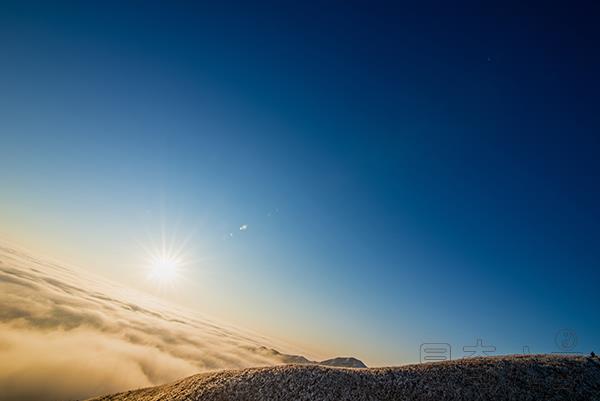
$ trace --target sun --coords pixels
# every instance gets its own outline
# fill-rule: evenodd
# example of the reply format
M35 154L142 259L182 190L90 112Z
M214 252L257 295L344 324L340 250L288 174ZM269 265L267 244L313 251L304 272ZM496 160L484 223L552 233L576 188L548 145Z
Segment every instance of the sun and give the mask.
M149 278L156 281L160 283L170 283L174 281L178 274L179 262L176 258L171 257L167 256L162 256L154 258L150 261L149 272Z
M140 249L140 258L138 266L142 268L145 276L147 280L160 290L167 290L174 289L182 280L185 275L190 273L189 266L197 263L197 259L193 257L193 252L189 249L188 244L192 238L192 232L180 239L175 233L168 233L167 229L163 226L157 236L148 231L146 240L142 241L138 240L137 243Z

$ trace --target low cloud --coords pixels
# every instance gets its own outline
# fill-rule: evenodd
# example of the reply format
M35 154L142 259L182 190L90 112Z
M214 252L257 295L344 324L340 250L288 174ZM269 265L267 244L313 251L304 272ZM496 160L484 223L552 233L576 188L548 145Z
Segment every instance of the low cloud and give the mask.
M2 400L36 400L79 399L102 394L164 383L202 371L225 368L236 368L289 362L289 356L276 351L264 340L239 330L196 317L141 297L133 303L125 294L125 290L104 282L97 281L53 263L36 258L24 252L0 246L0 387Z

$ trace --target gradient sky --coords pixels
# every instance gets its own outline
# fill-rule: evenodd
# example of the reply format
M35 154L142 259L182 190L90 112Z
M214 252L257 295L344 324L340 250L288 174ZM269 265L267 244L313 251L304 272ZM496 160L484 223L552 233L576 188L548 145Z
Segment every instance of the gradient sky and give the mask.
M581 8L546 10L461 8L418 10L409 5L344 2L194 5L171 2L48 2L44 4L1 2L0 13L0 233L3 237L85 268L97 274L291 343L320 356L354 355L373 365L418 362L421 342L449 342L457 352L480 337L503 353L519 353L525 344L534 352L555 352L554 334L563 327L577 331L580 352L600 348L598 317L600 270L600 148L598 110L600 92L597 11ZM164 232L180 244L189 236L186 268L169 289L147 283L141 244L149 245Z

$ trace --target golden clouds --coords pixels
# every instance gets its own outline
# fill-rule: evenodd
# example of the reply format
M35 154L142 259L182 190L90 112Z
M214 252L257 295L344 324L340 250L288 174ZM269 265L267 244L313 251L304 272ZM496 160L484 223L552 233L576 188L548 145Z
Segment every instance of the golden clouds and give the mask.
M127 291L108 283L92 279L51 262L38 259L22 251L0 247L0 384L2 400L49 399L78 399L100 394L163 383L204 370L267 365L289 361L289 356L273 351L264 341L235 329L187 314L172 307L165 306L139 296L126 295Z

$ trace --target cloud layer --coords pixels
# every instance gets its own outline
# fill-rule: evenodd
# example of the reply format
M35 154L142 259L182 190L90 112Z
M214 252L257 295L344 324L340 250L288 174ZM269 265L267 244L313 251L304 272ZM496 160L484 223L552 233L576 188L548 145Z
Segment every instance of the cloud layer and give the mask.
M140 294L133 295L124 289L63 267L53 262L42 260L22 251L0 246L0 390L0 400L34 400L77 399L134 388L160 384L205 370L266 365L289 362L296 358L275 351L266 339L205 319L189 316L186 312L162 305Z

